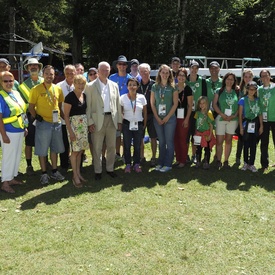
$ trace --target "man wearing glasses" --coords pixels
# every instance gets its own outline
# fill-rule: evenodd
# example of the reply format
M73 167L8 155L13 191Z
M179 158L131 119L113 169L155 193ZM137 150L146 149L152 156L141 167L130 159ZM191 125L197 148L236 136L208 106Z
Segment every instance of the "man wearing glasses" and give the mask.
M20 94L24 101L28 104L29 102L29 97L31 88L43 82L43 78L39 76L39 72L42 70L43 64L39 62L36 58L31 58L27 60L25 66L24 64L24 69L29 73L30 77L23 82L19 87L18 90ZM27 111L28 121L29 119L28 130L28 134L25 138L25 156L27 164L27 166L26 171L27 175L33 175L34 171L32 165L32 149L35 145L35 127L33 124L34 119L32 117L29 111Z

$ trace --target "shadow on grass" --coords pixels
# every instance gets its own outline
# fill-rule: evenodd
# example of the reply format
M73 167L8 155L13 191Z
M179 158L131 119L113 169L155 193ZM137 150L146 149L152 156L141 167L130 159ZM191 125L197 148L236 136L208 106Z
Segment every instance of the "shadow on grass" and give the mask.
M175 168L171 171L164 173L156 171L147 164L142 167L143 172L138 174L134 172L127 174L124 173L124 166L120 165L115 168L115 172L118 174L118 178L112 178L103 170L102 179L98 181L94 181L94 173L91 166L84 167L84 176L89 180L82 189L76 189L71 182L72 174L71 170L66 176L67 181L59 188L54 188L54 183L52 189L28 199L21 204L21 210L34 209L38 204L43 203L49 205L58 203L61 199L65 199L70 197L77 196L82 193L96 193L109 187L121 185L121 192L130 192L135 189L144 187L149 189L159 185L165 185L171 180L176 180L180 184L187 184L192 181L196 181L202 185L209 186L214 183L218 182L225 183L227 190L234 190L249 191L252 186L258 186L268 191L275 191L275 170L271 169L266 175L261 171L254 173L250 171L242 171L234 166L229 169L223 168L219 170L212 164L210 170L197 169L192 166L188 166L179 169ZM39 182L40 174L32 177L22 176L22 180L26 180L26 184L15 187L17 193L13 194L5 194L1 191L1 200L9 199L23 196L28 192L44 188Z
M234 190L249 191L252 186L258 186L265 189L267 191L271 192L275 190L275 170L271 169L265 174L262 169L255 173L253 173L250 171L243 171L236 165L234 165L230 168L221 168L220 170L216 168L213 162L209 170L204 170L200 167L201 168L196 168L193 166L184 168L184 172L176 178L182 183L187 183L193 180L197 180L200 184L208 186L216 182L222 182L226 184L227 190Z

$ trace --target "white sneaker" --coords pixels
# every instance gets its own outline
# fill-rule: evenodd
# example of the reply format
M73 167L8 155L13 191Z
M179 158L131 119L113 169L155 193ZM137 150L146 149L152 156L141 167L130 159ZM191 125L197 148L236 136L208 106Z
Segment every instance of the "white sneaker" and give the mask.
M51 174L51 178L52 178L58 181L62 181L66 178L58 171L56 171L56 172Z
M40 183L43 185L45 185L49 183L50 176L49 178L48 174L42 174L40 179Z
M249 170L253 172L258 172L258 171L254 165L250 165L252 166L249 166Z
M155 168L156 171L160 171L162 167L161 165L157 165Z
M242 168L241 169L242 171L246 171L249 167L249 166L245 161L244 164Z
M164 166L158 171L163 172L167 172L171 170L172 168L173 167Z

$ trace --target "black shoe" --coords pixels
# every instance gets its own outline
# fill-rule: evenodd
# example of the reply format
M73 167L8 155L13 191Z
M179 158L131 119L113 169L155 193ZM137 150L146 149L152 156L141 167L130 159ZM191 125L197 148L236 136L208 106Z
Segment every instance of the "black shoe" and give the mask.
M95 180L100 180L102 178L102 174L100 173L95 173Z
M117 176L118 175L114 172L108 172L107 170L107 174L113 178L116 178Z

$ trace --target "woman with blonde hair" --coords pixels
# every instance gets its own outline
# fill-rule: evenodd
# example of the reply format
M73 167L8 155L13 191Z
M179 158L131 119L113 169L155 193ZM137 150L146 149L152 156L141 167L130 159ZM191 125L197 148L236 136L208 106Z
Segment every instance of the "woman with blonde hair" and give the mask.
M86 78L82 75L76 75L74 78L74 91L70 93L65 97L64 108L64 117L66 124L70 146L71 146L71 164L73 172L73 176L72 180L75 187L77 188L81 188L86 180L82 176L80 172L81 155L85 150L89 148L88 141L88 128L86 112L87 105L86 102L86 94L83 93L86 85Z
M3 87L0 91L0 138L2 149L2 169L1 167L2 175L2 190L8 193L13 193L15 192L11 185L19 185L23 183L15 179L18 174L22 151L23 140L27 133L28 120L26 114L26 104L17 91L13 90L14 80L14 76L10 72L6 71L1 73L0 74L0 85Z
M176 119L175 112L177 108L178 104L178 91L175 87L172 71L170 67L164 64L160 66L157 76L156 82L152 87L150 100L152 109L154 116L154 124L157 134L159 142L159 155L158 164L155 169L156 170L162 172L166 172L172 169L172 164L174 157L174 137L176 125Z

